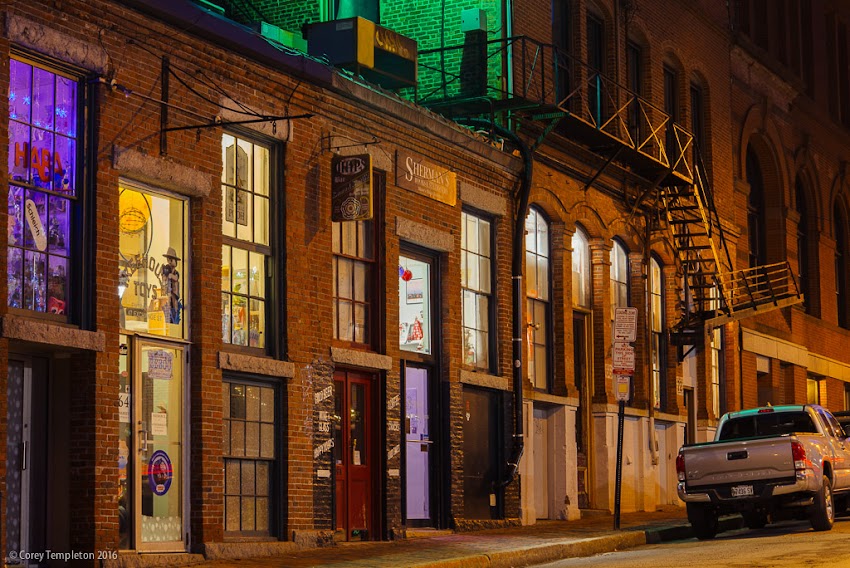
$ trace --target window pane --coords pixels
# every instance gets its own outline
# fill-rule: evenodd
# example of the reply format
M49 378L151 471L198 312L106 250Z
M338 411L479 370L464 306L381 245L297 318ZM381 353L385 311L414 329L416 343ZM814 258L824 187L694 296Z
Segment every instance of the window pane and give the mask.
M479 241L479 252L482 256L489 257L491 254L490 240L491 236L490 222L479 219L479 229L478 233Z
M274 458L275 452L275 447L274 424L264 424L266 423L260 425L260 437L261 441L260 452L260 457L267 458Z
M238 156L236 160L236 173L237 187L241 189L246 189L250 190L252 187L252 175L251 160L253 153L253 144L245 140L237 140L238 146Z
M463 312L462 316L463 326L469 328L476 328L475 294L467 290L462 291L463 305Z
M260 453L260 432L259 423L255 422L245 422L245 455L248 457L259 457ZM244 484L244 478L243 480L243 486Z
M357 236L358 240L357 255L361 258L369 260L374 260L374 225L372 221L357 221Z
M265 288L265 256L257 253L249 253L249 293L251 296L264 298L266 293Z
M349 341L353 341L353 336L352 307L350 302L340 301L337 308L338 310L339 339Z
M233 273L232 280L232 292L240 294L247 295L249 291L248 288L248 276L249 272L248 265L248 251L237 248L232 248L232 269Z
M354 341L360 343L367 343L367 330L368 323L366 306L359 304L354 304Z
M482 257L479 259L480 275L479 286L478 288L481 292L489 294L491 291L491 285L492 277L490 272L491 264L490 258Z
M351 299L353 295L352 286L352 280L353 262L350 260L340 258L338 259L337 268L338 272L337 277L337 296L340 298Z
M232 343L236 345L241 345L246 346L248 343L248 311L247 298L240 296L232 296L233 308L233 328Z
M225 343L231 343L231 336L232 317L231 310L231 296L226 293L222 293L222 338Z
M467 271L468 269L467 287L476 290L480 289L480 281L479 264L475 255L469 254L467 261Z
M225 530L235 532L240 530L241 524L240 520L241 516L240 499L237 495L237 497L226 497L226 515Z
M367 276L367 268L365 264L360 262L354 262L353 265L354 272L353 277L354 295L354 299L359 302L367 302L367 287L368 283Z
M475 253L479 253L479 244L478 223L476 218L471 215L466 215L466 221L464 227L466 234L465 239L465 248L469 251Z
M252 218L253 204L253 195L247 191L237 190L236 195L236 228L237 232L236 237L241 240L251 241L253 236L252 228L254 223Z
M267 531L269 528L268 522L269 508L269 500L265 498L256 498L256 513L255 530L260 531Z
M261 420L264 422L274 422L275 418L275 410L274 389L270 388L261 388Z
M265 302L260 300L250 299L249 340L249 347L264 348L265 344Z
M231 280L230 282L231 274L231 247L224 245L222 247L222 271L221 275L222 279L222 285L221 289L224 291L231 291Z
M538 273L537 279L538 289L538 297L543 300L548 300L549 294L549 285L548 276L549 271L548 258L542 257L538 257L537 273Z
M245 390L246 412L246 420L251 421L259 421L260 397L260 392L259 387L253 386L247 386Z
M254 196L254 242L258 244L265 245L269 245L269 199L262 197Z
M484 331L489 330L489 297L484 295L477 295L478 306L477 309L477 329Z
M526 262L527 290L526 292L529 297L539 297L539 289L537 263L536 261L538 257L530 252L526 252Z
M356 256L357 251L356 246L357 223L353 222L341 222L341 253L350 256Z
M254 149L254 190L257 194L267 196L269 195L269 173L270 169L269 152L267 148L255 144Z
M230 495L239 494L241 485L241 469L239 460L225 459L226 481L226 485L225 492Z
M231 455L236 456L245 456L245 423L240 421L233 421L231 424Z

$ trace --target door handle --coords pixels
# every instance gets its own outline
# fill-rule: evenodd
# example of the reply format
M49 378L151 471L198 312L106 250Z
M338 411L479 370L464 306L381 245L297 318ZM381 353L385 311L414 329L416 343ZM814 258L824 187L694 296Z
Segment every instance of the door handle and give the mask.
M139 453L147 453L148 449L148 441L149 441L147 436L148 432L146 429L139 429L138 433L140 437L140 444Z
M25 441L21 443L21 471L25 471L27 468L28 454L29 442Z

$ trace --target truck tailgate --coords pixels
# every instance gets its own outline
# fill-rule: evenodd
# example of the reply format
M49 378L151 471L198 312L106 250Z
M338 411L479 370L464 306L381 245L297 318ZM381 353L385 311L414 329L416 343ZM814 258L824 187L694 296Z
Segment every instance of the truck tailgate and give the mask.
M792 437L777 437L717 442L683 448L687 487L692 490L704 486L754 482L794 478L795 472L791 448Z

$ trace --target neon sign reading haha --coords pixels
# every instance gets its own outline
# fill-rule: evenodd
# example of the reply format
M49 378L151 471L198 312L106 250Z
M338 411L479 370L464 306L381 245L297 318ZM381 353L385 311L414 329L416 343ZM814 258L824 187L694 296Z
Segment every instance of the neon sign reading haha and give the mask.
M27 142L15 142L14 147L14 166L27 168L32 167L38 174L38 176L42 182L48 183L51 178L51 165L55 175L64 176L65 172L59 152L54 151L52 157L49 149L32 147L31 151Z

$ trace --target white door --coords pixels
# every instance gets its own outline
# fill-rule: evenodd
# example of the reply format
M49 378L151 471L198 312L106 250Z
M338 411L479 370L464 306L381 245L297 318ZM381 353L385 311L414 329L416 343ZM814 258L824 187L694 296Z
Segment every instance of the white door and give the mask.
M548 430L548 412L544 409L534 408L533 458L534 478L533 486L535 511L537 519L548 519L550 514L549 507L549 472L548 462L550 454Z

